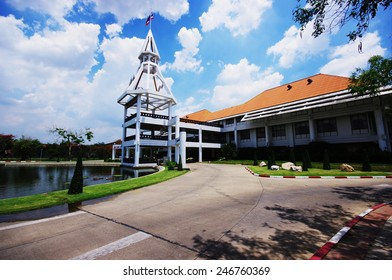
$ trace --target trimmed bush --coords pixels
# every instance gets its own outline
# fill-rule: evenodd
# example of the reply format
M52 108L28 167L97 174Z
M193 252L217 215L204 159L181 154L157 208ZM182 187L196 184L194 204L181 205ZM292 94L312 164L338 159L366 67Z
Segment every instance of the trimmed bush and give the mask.
M289 151L289 160L287 161L294 163L295 166L296 164L295 156L294 149L295 148L291 148Z
M79 153L77 160L77 161L72 179L70 185L68 192L68 194L76 194L83 193L83 168L82 157Z
M365 150L367 149L363 150L363 158L362 171L370 171L372 170L368 154L367 150Z
M323 162L323 169L325 170L329 170L331 169L330 164L329 156L328 152L329 151L325 149L324 151Z

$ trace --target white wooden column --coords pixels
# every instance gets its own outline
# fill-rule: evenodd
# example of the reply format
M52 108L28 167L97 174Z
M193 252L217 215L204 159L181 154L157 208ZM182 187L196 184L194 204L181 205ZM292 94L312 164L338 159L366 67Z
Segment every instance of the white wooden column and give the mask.
M202 150L202 144L203 146L202 137L202 130L203 129L199 128L199 157L198 162L202 162L203 161Z
M387 138L385 129L384 122L382 114L381 109L377 108L374 112L375 117L375 121L377 130L378 141L379 147L382 151L387 150L388 150Z
M137 106L136 125L135 146L135 152L134 165L136 168L139 164L140 152L140 142L141 124L141 94L138 94L137 99Z
M172 102L169 102L168 111L168 145L168 149L167 156L169 161L172 161L172 146L171 148L170 143L172 139L172 127L170 123L170 122L172 118Z
M312 142L316 140L316 136L314 124L314 120L313 119L309 119L308 124L309 122L309 128L310 142Z
M186 168L186 133L187 132L184 131L180 132L180 151L182 166L184 168Z
M270 146L270 139L269 126L267 125L265 125L265 133L266 145L267 147Z

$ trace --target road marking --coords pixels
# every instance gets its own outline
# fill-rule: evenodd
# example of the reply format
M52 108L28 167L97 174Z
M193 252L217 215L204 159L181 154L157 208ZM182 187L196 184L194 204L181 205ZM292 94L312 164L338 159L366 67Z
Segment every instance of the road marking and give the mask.
M27 226L41 223L54 220L65 218L82 214L85 214L85 212L81 211L77 211L68 214L56 216L54 217L42 219L31 221L15 224L3 227L0 228L0 231L17 228Z
M152 236L151 235L143 232L139 232L113 242L106 245L85 253L76 257L72 258L72 260L93 260L97 258L98 257L104 256L111 253L127 247L132 244L139 242L148 238Z

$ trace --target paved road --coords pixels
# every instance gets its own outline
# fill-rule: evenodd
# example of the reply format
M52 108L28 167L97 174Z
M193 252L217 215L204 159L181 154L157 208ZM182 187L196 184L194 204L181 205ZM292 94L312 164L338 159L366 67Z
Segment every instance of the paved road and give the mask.
M193 164L188 174L160 184L122 194L108 201L81 207L80 211L46 220L11 223L0 223L0 259L203 259L207 258L220 259L307 259L348 221L365 209L378 203L392 200L392 179L335 179L331 180L317 179L270 179L255 177L245 170L243 166L227 165Z

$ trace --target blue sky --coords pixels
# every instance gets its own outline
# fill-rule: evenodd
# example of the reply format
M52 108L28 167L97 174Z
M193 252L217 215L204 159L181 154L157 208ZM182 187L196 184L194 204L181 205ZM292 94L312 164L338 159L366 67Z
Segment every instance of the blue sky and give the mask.
M213 111L242 103L266 89L320 73L348 76L358 67L365 68L368 58L374 55L391 56L392 26L391 9L379 12L376 18L372 20L368 31L362 38L363 54L357 52L358 41L349 43L346 34L356 23L350 23L340 28L334 28L316 39L311 36L311 25L299 36L299 26L293 22L292 12L298 1L256 0L122 0L115 1L105 0L0 0L0 133L36 138L44 142L54 142L53 136L48 133L49 128L60 127L76 130L87 127L92 129L95 135L93 142L110 142L121 138L121 129L123 109L116 101L126 88L130 79L136 72L139 62L137 58L149 27L145 26L146 16L153 11L152 29L161 57L161 69L177 100L176 115L182 115L204 109Z

